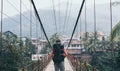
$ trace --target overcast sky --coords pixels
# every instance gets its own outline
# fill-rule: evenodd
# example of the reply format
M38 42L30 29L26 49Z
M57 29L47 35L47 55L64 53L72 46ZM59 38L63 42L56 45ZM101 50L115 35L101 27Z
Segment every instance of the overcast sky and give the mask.
M6 14L10 17L14 19L13 16L18 15L16 14L20 14L20 0L2 0L4 1L3 5L4 3L4 8L3 13ZM55 10L58 10L59 9L59 5L64 5L62 6L61 7L61 13L63 11L65 13L66 6L68 1L72 3L72 7L73 5L75 6L77 6L72 8L77 8L73 10L77 10L75 11L75 14L73 11L75 17L79 14L77 13L76 12L78 12L79 8L81 4L82 0L54 0L55 2L54 1L55 5ZM37 8L37 9L42 10L47 9L51 9L52 11L52 5L53 7L52 0L34 0L35 4ZM30 3L31 5L30 0L22 0L22 13L25 12L29 12L30 8ZM110 0L96 0L96 5L101 4L110 3ZM94 4L94 0L86 0L87 2L87 7L92 7L93 10L93 4L94 6L93 2ZM112 2L115 2L116 1L120 2L120 0L112 0ZM1 11L1 0L0 1L0 13ZM3 15L4 18L9 18L7 16ZM116 9L115 11L113 10L114 11L113 14L115 14ZM47 12L51 10L46 10ZM0 15L0 19L1 21L1 17ZM109 16L109 12L108 15L106 16ZM96 11L98 9L97 7ZM114 18L112 19L117 19L115 18ZM42 17L44 18L43 15ZM1 16L1 12L0 14ZM26 27L25 29L27 29ZM53 11L52 12L53 14ZM28 15L27 16L28 18ZM18 17L19 19L19 16ZM116 23L116 20L115 21Z
M4 13L10 16L15 16L13 15L19 14L19 6L20 0L3 0L4 2ZM46 9L52 6L52 0L34 0L35 3L37 7L37 9ZM28 0L22 0L22 5L23 3L22 8L22 12L24 12L30 9L30 1ZM96 0L96 4L100 4L109 3L110 0ZM55 5L59 4L60 3L65 3L68 4L66 3L68 0L53 0L55 1ZM76 4L80 5L82 1L83 0L70 0L68 1L72 1L72 4ZM87 0L87 5L93 5L93 1L95 0ZM120 1L118 0L112 0L112 2L116 1ZM0 2L0 11L1 9L1 0ZM13 7L14 5L15 7L16 8ZM5 16L4 17L5 19Z

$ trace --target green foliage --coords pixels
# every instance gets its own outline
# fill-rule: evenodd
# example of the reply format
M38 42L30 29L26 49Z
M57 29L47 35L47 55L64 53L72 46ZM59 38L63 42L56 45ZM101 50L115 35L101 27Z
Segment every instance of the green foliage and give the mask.
M35 51L35 46L33 46L30 40L26 39L26 41L24 42L17 37L18 36L9 31L8 31L4 33L3 32L3 37L0 37L1 38L0 40L0 44L3 44L1 45L0 46L0 69L3 71L18 71L21 67L22 66L27 65L30 61L31 63L31 57L30 59L31 54L35 53L34 49Z
M117 67L120 69L120 40L118 43L118 52L116 58Z
M112 66L111 59L112 59L110 53L104 53L100 56L96 56L93 61L95 64L96 68L100 71L112 71L112 69L111 64Z
M1 48L0 53L0 66L3 71L17 71L17 70L20 66L19 67L21 59L20 56L21 50L18 48L20 47L18 43L19 42L14 40L16 40L16 37L13 35L14 36L10 35L11 36L6 35L0 40L0 44L1 42L2 44L0 50ZM17 49L16 46L19 46ZM2 42L1 41L2 39Z
M25 43L26 50L26 54L35 54L36 53L35 50L35 45L33 45L30 39L26 38Z
M117 47L113 48L116 50L114 54L116 55L115 58L115 63L116 61L115 65L117 65L116 70L116 71L119 71L120 69L120 20L113 28L113 29L110 36L111 36L112 41L116 41L117 45ZM117 69L118 69L119 70L117 70Z
M92 67L93 68L90 64L86 63L87 62L81 63L79 60L78 62L78 66L77 71L92 71ZM99 71L97 68L96 71Z
M111 33L111 35L110 35L112 40L119 41L117 40L120 36L120 22L118 22L114 27Z
M44 54L48 53L48 49L49 47L48 43L46 44L45 45L42 49L40 53L43 54Z
M50 41L50 42L52 46L55 42L57 38L58 39L59 36L58 36L56 32L53 36L52 34L52 38L51 36Z
M46 44L45 45L42 49L40 53L42 54L46 54L46 53L50 52L50 47L48 43ZM58 36L56 32L53 36L52 34L52 38L51 36L50 41L50 42L52 46L55 42L57 38L58 40Z
M94 35L89 36L88 34L87 40L85 40L84 42L84 37L83 39L84 43L85 42L84 45L87 53L90 53L92 57L90 58L92 58L90 64L92 65L90 66L95 66L95 68L96 68L100 71L111 71L115 70L116 71L120 71L118 70L120 67L120 62L119 64L120 60L119 57L120 59L120 54L117 50L116 52L117 47L116 46L116 42L112 42L112 44L109 38L109 40L104 37L102 37L102 40L99 40L97 36L97 33L96 35L96 39L94 44L94 39L95 39ZM117 34L117 37L119 37L119 34ZM113 33L113 37L114 35L116 33ZM118 31L115 32L118 33ZM111 51L114 50L116 51ZM117 40L119 40L118 38ZM119 45L118 47L120 47ZM100 54L99 52L100 50ZM118 28L118 25L117 26Z

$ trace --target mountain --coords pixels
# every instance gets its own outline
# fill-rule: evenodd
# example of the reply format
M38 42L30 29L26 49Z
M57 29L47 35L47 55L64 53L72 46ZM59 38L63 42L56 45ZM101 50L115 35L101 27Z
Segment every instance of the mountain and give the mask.
M51 7L49 7L45 9L40 9L38 10L39 14L40 17L44 27L48 36L50 36L56 32L57 31L62 34L63 30L69 31L64 33L66 34L64 35L68 35L70 36L72 32L74 26L78 13L80 5L76 4L72 4L71 7L71 12L69 18L69 19L65 25L65 30L64 27L65 17L66 5L65 3L61 3L60 18L59 20L59 14L58 5L56 5L56 12L55 10L57 23L57 28L58 28L56 31L56 27L54 19L54 15L53 11ZM97 31L100 31L106 34L107 35L109 34L110 30L110 13L109 4L99 4L97 5L96 6L96 17ZM19 16L21 15L16 15L10 18L4 18L3 23L3 31L11 31L16 34L19 35L20 35L20 27L19 18L20 20ZM29 22L30 18L29 19L30 15L30 12L28 11L26 12L24 12L22 18L22 35L23 37L28 36L30 36L30 20ZM87 6L86 15L87 13L86 21L87 19L87 31L88 31L92 32L94 29L94 11L93 6ZM36 18L34 14L34 11L31 12L33 12L32 17L32 37L36 37L37 36L36 31L36 24L37 22L38 23L37 27L39 32L38 33L38 37L42 37L44 36L42 32L41 34L41 29L38 21L36 22ZM111 7L113 8L112 14L113 18L113 27L119 20L120 22L120 6L115 6ZM81 17L82 31L84 31L85 19L84 8L81 14ZM78 25L79 27L78 27L76 32L80 32L80 21L79 20ZM68 8L70 12L70 7L68 7ZM14 20L16 21L13 21Z

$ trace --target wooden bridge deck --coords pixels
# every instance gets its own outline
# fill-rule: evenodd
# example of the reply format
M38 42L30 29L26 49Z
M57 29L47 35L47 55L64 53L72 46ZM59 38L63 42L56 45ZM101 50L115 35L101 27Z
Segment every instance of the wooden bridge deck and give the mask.
M73 71L73 70L67 58L66 57L64 62L65 64L65 71ZM47 71L54 71L54 64L52 60L48 65L46 69L44 70Z

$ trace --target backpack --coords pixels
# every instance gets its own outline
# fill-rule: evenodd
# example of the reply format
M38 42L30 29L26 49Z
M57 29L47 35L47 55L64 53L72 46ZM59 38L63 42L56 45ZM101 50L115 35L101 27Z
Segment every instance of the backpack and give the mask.
M53 55L54 53L53 62L55 63L59 63L63 61L64 61L64 56L60 55L61 54L65 53L64 52L64 46L60 44L54 44L53 47Z

